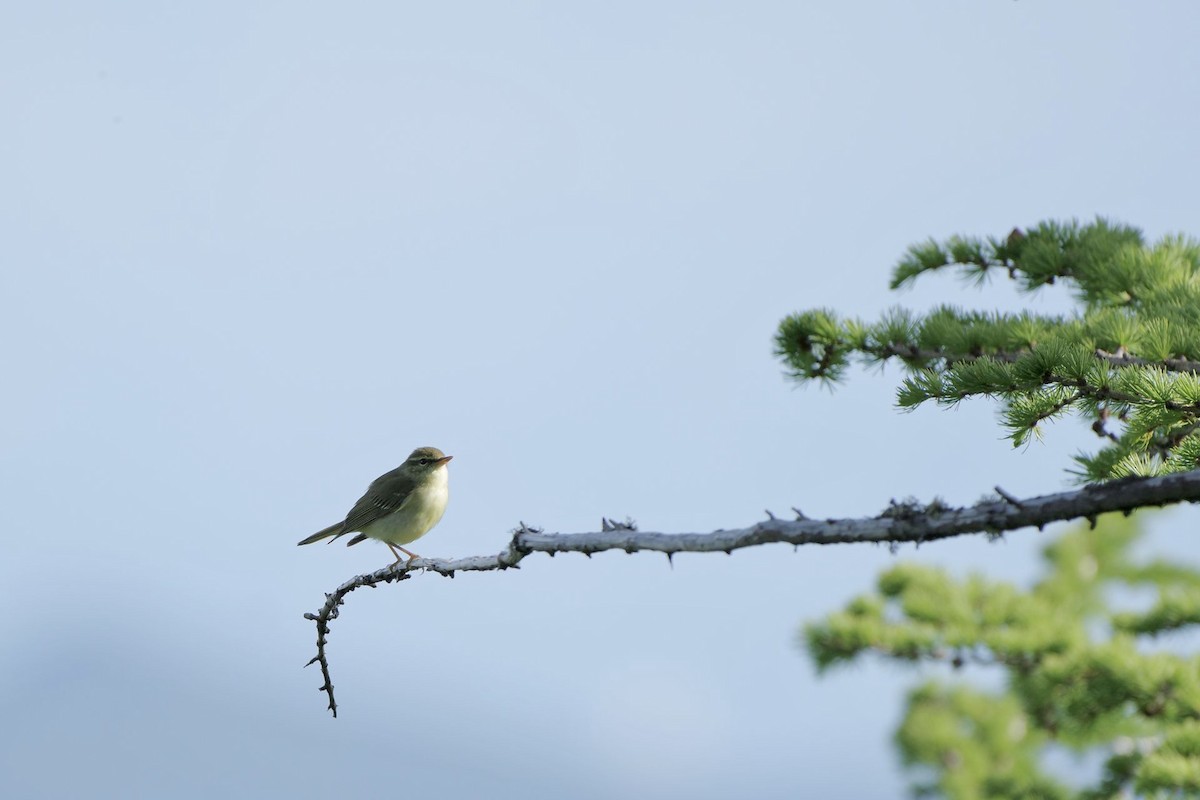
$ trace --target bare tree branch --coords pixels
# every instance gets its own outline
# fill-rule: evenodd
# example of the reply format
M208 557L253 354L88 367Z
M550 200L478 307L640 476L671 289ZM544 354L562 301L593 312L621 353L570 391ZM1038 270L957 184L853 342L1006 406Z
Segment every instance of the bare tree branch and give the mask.
M320 664L331 713L338 715L326 652L330 621L335 620L346 595L358 588L405 580L422 570L452 577L458 572L517 569L521 560L535 551L551 554L574 552L586 554L619 549L631 554L645 549L672 555L679 552L726 552L771 543L799 545L850 543L918 544L961 535L981 533L995 536L1009 531L1079 518L1093 519L1101 513L1200 501L1200 470L1142 479L1133 478L1092 485L1077 490L1020 500L996 486L999 497L962 508L951 507L938 500L924 506L913 501L893 502L888 509L876 517L816 520L806 518L798 512L795 521L771 517L746 528L700 533L662 533L637 531L633 523L602 520L602 531L570 534L549 533L521 524L504 550L495 555L452 559L416 559L352 578L328 595L320 611L303 615L317 626L317 654L307 664Z

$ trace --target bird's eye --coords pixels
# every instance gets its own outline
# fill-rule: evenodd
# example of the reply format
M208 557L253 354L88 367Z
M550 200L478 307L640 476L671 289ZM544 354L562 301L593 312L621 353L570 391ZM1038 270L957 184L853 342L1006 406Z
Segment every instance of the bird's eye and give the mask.
M427 465L432 462L431 461L430 459L426 458L421 458L418 463L423 466Z

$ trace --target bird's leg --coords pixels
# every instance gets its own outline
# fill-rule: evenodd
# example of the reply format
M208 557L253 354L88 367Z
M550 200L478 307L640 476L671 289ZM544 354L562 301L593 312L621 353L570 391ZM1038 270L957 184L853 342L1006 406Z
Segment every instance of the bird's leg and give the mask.
M413 553L402 547L386 541L385 543L396 557L396 560L393 565L400 564L403 558L397 551L397 549L401 552L409 556L409 561L419 557L417 554Z

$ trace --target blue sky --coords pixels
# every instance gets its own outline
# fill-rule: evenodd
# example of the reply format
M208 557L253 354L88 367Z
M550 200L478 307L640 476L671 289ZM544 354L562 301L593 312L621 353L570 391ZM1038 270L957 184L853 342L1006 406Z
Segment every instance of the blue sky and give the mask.
M816 305L870 318L896 303L1066 310L1063 293L1021 299L1001 283L979 292L938 276L899 296L886 292L888 272L909 242L956 233L1000 234L1041 219L1104 214L1148 231L1199 233L1196 153L1199 10L1183 3L987 2L492 4L488 3L22 4L0 10L0 291L8 301L0 323L10 387L0 400L8 555L0 564L8 611L0 664L0 770L20 797L326 796L355 785L453 797L893 797L904 781L888 740L914 673L868 663L818 679L794 640L798 627L861 593L894 557L874 547L770 548L720 555L528 558L519 572L416 579L351 596L330 640L341 718L329 719L310 668L314 631L301 615L344 579L387 563L382 546L295 548L295 541L341 517L370 481L422 444L454 454L450 511L416 551L442 557L495 553L519 521L561 532L595 530L601 516L634 517L644 529L678 532L742 526L797 505L811 516L865 516L907 495L969 504L998 484L1019 495L1062 490L1071 453L1094 442L1073 422L1056 425L1046 443L1013 451L985 402L899 414L893 406L897 372L858 373L838 392L793 388L770 350L780 317ZM901 557L1031 581L1040 537L1024 531L997 545L974 539L903 551ZM1161 546L1183 548L1181 513L1163 517Z

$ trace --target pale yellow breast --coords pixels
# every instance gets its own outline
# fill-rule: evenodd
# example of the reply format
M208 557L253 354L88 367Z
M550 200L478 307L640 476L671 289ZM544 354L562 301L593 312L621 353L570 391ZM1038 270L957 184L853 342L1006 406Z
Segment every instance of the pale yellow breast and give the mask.
M448 470L444 467L436 470L431 478L411 494L397 511L362 528L361 532L371 538L399 545L409 544L423 536L439 522L443 515L448 501Z

